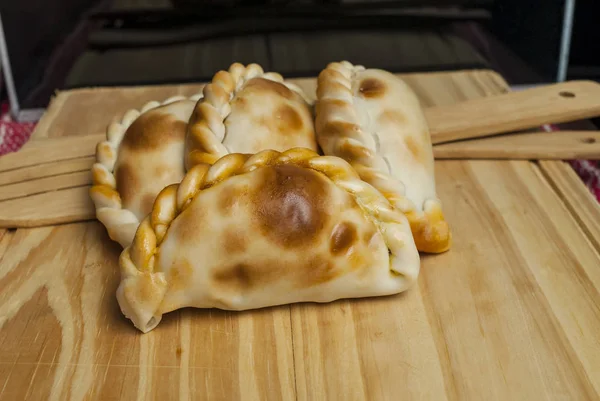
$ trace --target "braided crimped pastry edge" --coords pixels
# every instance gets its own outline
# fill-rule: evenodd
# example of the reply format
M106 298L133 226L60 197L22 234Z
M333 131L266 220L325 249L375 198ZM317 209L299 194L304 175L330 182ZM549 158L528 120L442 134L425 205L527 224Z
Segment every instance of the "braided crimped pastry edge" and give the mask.
M163 272L155 271L156 256L170 226L174 219L188 207L198 193L231 177L250 172L265 166L292 165L313 170L322 173L336 185L351 195L368 218L377 226L390 253L389 272L397 279L402 281L400 292L410 288L418 277L420 267L418 252L414 246L407 220L401 212L391 206L388 200L375 188L362 180L351 166L341 158L334 156L322 156L307 148L295 148L282 152L267 150L252 155L235 153L226 155L211 165L203 163L195 166L190 169L180 184L174 184L165 188L157 197L151 214L146 217L139 226L132 244L122 252L120 262L122 279L117 295L123 313L143 332L151 331L159 322L162 315L156 313L168 289L168 284ZM136 295L141 293L142 286L147 298L142 299Z
M352 84L356 74L365 70L365 66L353 64L347 61L330 63L319 75L317 89L317 101L315 109L316 119L315 128L318 143L321 139L320 130L322 118L329 123L338 123L344 125L341 135L327 135L327 140L333 141L331 154L344 158L355 168L361 178L382 192L389 201L407 216L417 247L421 251L431 253L439 253L447 251L451 245L451 234L442 212L441 203L436 199L427 199L420 210L405 194L404 184L390 174L388 161L376 151L377 134L365 132L362 128L355 108ZM335 107L341 118L334 120L322 115L322 104L329 100L332 104L327 104L328 108Z
M213 163L230 152L222 142L226 134L225 120L231 112L231 102L248 81L254 78L264 78L282 84L292 91L296 93L310 106L310 103L305 93L295 84L285 81L280 74L273 72L265 72L260 65L253 63L246 66L236 62L231 65L227 71L221 70L214 75L212 81L203 88L204 97L197 102L188 124L185 147L185 167L189 169L199 163Z
M124 248L130 244L140 222L133 212L122 208L121 199L116 187L116 179L114 175L114 168L118 155L118 151L122 140L127 130L139 116L148 111L182 100L189 100L197 102L202 96L201 92L189 97L179 95L170 97L161 102L155 101L148 102L139 109L131 109L127 111L119 122L114 122L109 125L106 132L106 140L98 143L96 147L96 161L91 168L93 184L89 191L90 196L95 206L97 219L105 226L111 239L117 242Z

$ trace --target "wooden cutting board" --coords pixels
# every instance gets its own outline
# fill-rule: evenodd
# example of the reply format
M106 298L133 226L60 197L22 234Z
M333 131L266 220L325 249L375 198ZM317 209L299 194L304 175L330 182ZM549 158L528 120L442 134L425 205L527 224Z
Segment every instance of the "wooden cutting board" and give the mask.
M423 256L421 274L416 287L399 296L341 301L322 305L298 304L241 313L187 309L167 314L156 330L142 336L119 312L114 294L119 280L117 261L120 251L97 221L32 229L0 230L0 400L42 399L61 400L168 400L552 400L596 400L600 398L600 227L600 209L568 166L559 161L435 161L438 190L453 231L454 247L443 255ZM118 111L155 98L167 98L173 91L191 95L194 87L170 87L90 90L60 93L34 135L39 138L91 133ZM507 89L501 77L485 70L456 73L417 74L406 77L428 107L491 95Z

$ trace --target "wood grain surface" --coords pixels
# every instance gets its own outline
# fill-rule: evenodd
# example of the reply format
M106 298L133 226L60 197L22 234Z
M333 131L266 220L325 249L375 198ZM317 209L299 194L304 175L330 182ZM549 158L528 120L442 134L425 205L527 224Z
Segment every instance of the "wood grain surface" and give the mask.
M7 173L11 171L20 170L29 167L43 168L42 166L48 167L55 162L75 159L89 156L95 154L95 149L99 139L104 138L106 134L102 133L103 134L79 136L74 138L58 138L34 140L30 140L22 150L12 153L0 157L0 173Z
M75 221L95 219L95 209L89 194L90 185L33 194L23 198L16 198L0 201L0 217L2 225L10 228L37 227L56 224L69 223Z
M422 269L417 286L402 295L378 298L340 301L322 305L300 304L239 313L214 310L183 309L166 315L157 329L143 336L120 314L116 301L118 245L110 241L100 223L92 222L0 232L0 400L260 400L595 400L600 399L600 256L589 237L594 232L583 229L560 188L582 188L578 180L558 185L537 164L527 161L451 161L436 161L437 187L454 235L454 247L446 254L422 257ZM425 104L444 104L501 92L504 85L495 74L478 73L424 74L409 77ZM69 131L68 126L86 126L85 119L74 121L51 114L42 136L59 136ZM115 103L130 102L132 96L144 97L141 88L133 95L125 89L105 93L108 119ZM102 102L95 100L76 102L64 97L61 108L51 108L50 113L77 116L78 104L88 103L103 111ZM92 121L102 119L91 112Z
M540 162L540 168L556 191L562 199L565 205L576 219L598 252L600 252L600 205L596 199L586 187L580 184L580 180L576 173L566 162L541 160Z
M554 132L536 132L512 134L433 145L435 159L534 159L555 160L578 159L600 159L600 131L556 131Z
M51 177L85 171L90 171L92 166L95 161L95 156L90 155L76 158L63 160L18 168L2 172L0 172L0 186L9 185ZM91 176L90 180L87 184L91 184Z

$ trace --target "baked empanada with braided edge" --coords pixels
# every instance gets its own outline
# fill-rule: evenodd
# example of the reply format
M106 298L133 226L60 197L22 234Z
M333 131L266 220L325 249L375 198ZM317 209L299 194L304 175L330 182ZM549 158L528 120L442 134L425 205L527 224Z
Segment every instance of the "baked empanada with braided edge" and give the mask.
M161 103L155 101L147 103L139 110L130 110L125 113L121 121L110 124L107 130L107 139L96 146L96 162L92 168L93 185L90 190L90 195L95 205L97 218L106 228L110 237L125 247L129 245L141 220L151 211L156 196L165 186L175 183L179 183L185 174L184 157L184 146L187 124L197 101L202 95L198 94L189 98L178 96L172 97Z
M391 203L405 214L409 220L417 248L421 251L433 253L445 252L451 245L451 233L442 211L441 203L436 194L433 151L428 127L417 97L403 80L386 71L355 66L348 62L330 63L320 74L318 78L315 128L318 142L325 154L342 157L354 167L362 179L381 191Z
M140 224L132 244L120 256L121 282L116 294L122 311L141 332L148 332L157 326L163 314L183 307L218 308L237 311L299 302L329 302L337 299L388 295L405 291L416 281L419 271L419 257L405 216L391 205L380 192L360 179L352 167L341 158L320 155L308 149L296 148L281 153L270 149L253 155L229 154L219 159L212 165L201 163L190 169L180 184L167 187L158 196L151 214Z

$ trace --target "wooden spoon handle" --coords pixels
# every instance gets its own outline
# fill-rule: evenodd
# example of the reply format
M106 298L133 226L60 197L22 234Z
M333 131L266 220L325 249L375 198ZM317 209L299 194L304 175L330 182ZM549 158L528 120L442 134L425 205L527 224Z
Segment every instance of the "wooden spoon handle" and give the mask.
M459 140L482 137L532 128L547 124L555 124L593 117L600 115L600 84L589 81L572 81L568 82L494 96L458 103L453 105L428 108L424 111L429 125L433 144L437 144Z
M433 145L433 151L436 159L520 159L545 160L590 159L600 159L600 131L557 131L555 132L538 132L504 135Z

